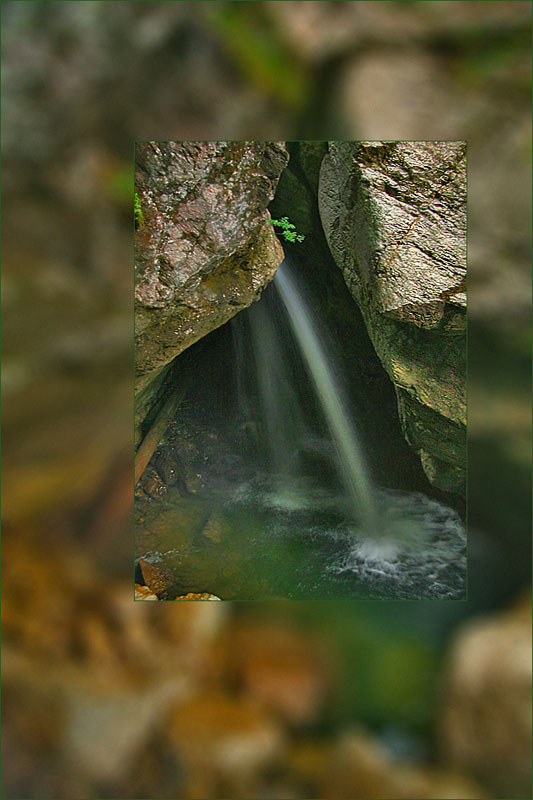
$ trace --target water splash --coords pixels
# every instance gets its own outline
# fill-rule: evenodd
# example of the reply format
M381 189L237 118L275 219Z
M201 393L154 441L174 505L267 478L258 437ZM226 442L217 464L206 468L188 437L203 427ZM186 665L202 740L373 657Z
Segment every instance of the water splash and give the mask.
M285 260L276 273L274 284L286 308L293 331L305 360L310 375L321 403L332 436L338 453L343 479L353 501L354 512L366 533L370 535L378 530L378 523L376 505L362 450L354 427L347 412L339 383L329 366L327 355L320 340L319 328L301 289L296 283L291 274L289 264Z
M410 598L445 599L449 598L464 599L464 585L466 566L466 532L459 516L454 510L418 492L411 493L388 489L378 489L376 496L385 520L383 535L375 541L365 540L356 540L347 551L327 566L326 570L338 575L350 573L362 580L383 581L394 580L396 596Z
M343 500L303 477L292 487L300 502L292 508L272 490L271 476L258 472L252 480L235 488L232 496L224 495L227 510L247 509L256 518L260 518L266 534L264 541L274 543L273 551L280 552L288 546L299 554L292 564L293 582L287 596L325 598L357 597L388 599L418 599L422 600L465 599L466 532L459 515L451 508L418 492L411 492L375 487L374 494L382 526L377 537L366 537L346 519ZM304 540L305 548L301 551L297 548ZM291 557L286 551L284 558Z

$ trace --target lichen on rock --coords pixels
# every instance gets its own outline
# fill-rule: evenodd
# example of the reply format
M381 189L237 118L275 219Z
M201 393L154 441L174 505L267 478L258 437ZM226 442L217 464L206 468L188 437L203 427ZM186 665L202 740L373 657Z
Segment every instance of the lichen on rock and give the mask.
M319 211L330 250L363 314L373 344L396 389L400 419L407 441L420 456L425 473L437 488L464 494L465 482L466 406L466 151L465 142L330 142L321 167L319 190Z

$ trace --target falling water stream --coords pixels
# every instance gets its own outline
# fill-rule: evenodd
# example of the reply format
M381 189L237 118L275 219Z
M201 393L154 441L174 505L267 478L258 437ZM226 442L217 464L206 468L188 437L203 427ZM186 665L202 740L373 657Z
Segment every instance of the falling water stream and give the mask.
M220 357L214 352L201 364L194 360L197 394L171 425L164 452L181 451L181 464L188 464L194 486L188 495L174 485L136 506L136 555L174 576L175 584L167 597L190 591L209 591L225 599L245 600L290 599L465 599L466 533L457 511L419 491L408 491L374 481L367 466L368 435L363 448L356 426L359 415L346 387L325 322L302 286L295 266L285 261L260 301L232 320L234 383L223 371ZM390 459L389 444L380 440L379 461ZM221 354L227 354L227 338L222 342Z
M274 280L274 284L280 295L287 310L291 325L304 357L327 420L339 457L343 478L353 504L355 518L359 520L363 530L370 537L378 528L376 505L363 454L356 431L347 414L341 393L341 388L328 364L327 358L320 341L316 323L311 314L309 305L305 302L302 290L298 288L290 272L289 264L285 261L279 268Z

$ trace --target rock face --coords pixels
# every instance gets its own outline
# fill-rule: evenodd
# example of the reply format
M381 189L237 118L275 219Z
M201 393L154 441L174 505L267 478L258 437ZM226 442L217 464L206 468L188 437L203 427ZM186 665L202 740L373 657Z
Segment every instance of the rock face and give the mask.
M179 353L257 299L283 259L283 252L272 227L267 206L272 199L280 175L289 160L283 142L145 142L136 147L136 189L138 204L135 259L136 393L146 388Z
M440 489L465 494L466 394L466 150L463 142L330 142L321 167L319 189L320 215L329 247L350 291L360 307L377 353L395 386L400 418L406 439L419 456L429 480Z

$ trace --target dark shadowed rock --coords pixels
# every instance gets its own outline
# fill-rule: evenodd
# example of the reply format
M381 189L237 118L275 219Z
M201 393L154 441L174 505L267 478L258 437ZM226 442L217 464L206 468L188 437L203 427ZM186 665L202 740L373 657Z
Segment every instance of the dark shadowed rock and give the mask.
M272 199L280 175L288 161L288 154L282 142L146 142L136 146L136 187L141 213L137 226L135 267L136 271L136 390L145 389L172 359L200 338L221 325L260 296L261 290L271 280L283 258L283 252L273 231L267 206Z
M465 475L466 403L465 329L466 323L466 156L464 142L362 142L358 143L331 143L321 168L319 195L320 215L331 252L363 314L373 344L396 389L400 417L405 436L413 449L419 453L424 470L435 487L463 494Z

